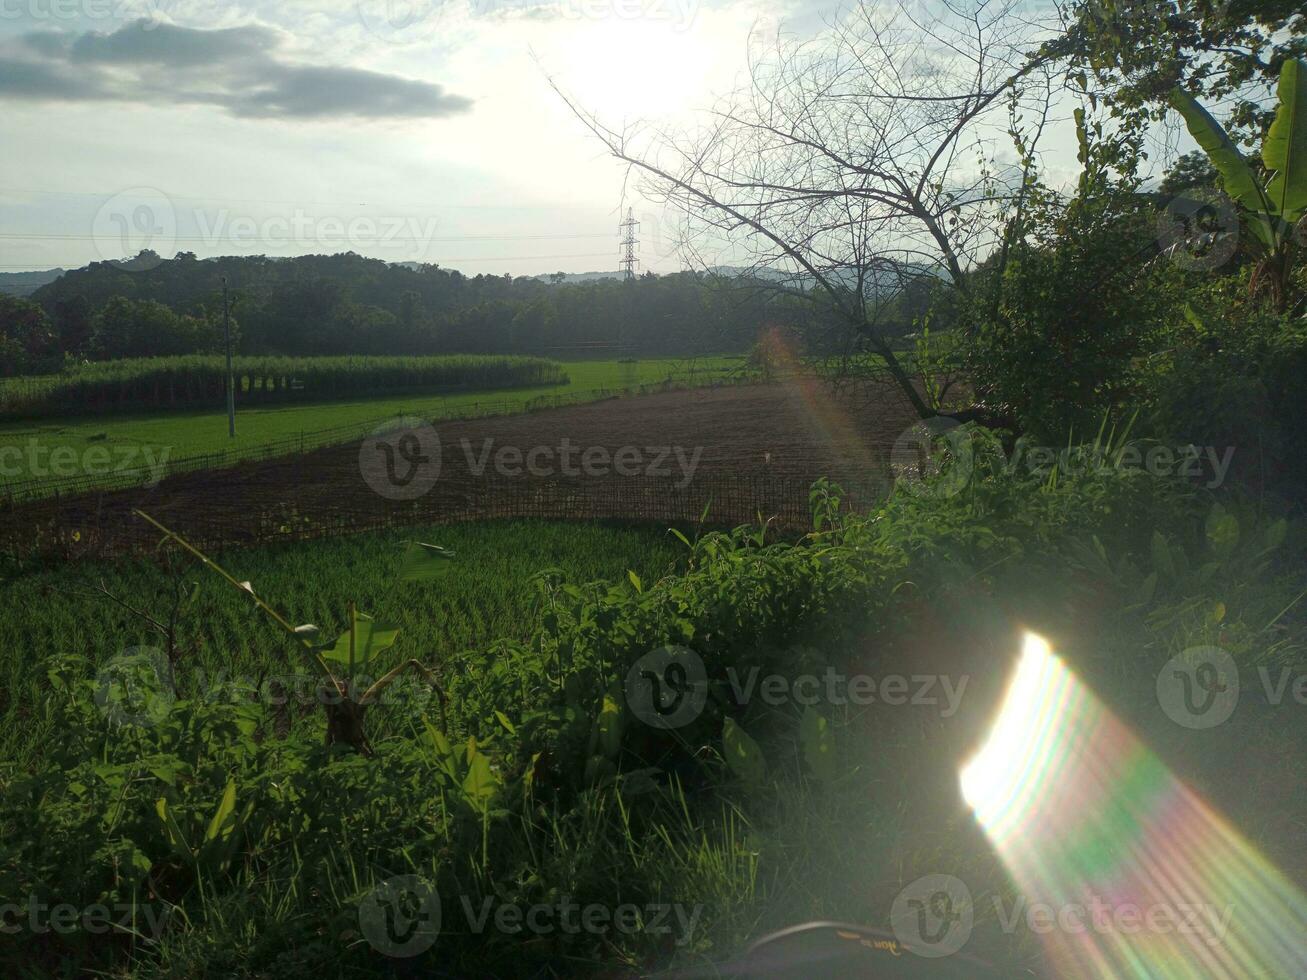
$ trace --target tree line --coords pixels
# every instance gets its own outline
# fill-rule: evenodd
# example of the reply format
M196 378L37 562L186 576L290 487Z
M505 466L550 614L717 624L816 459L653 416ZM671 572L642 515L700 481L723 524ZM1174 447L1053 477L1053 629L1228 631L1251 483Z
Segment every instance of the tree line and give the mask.
M222 279L228 279L233 346L239 354L306 356L344 355L531 354L564 357L600 353L610 356L746 352L764 330L778 326L810 330L823 316L793 290L763 276L690 272L659 276L647 274L632 281L606 279L569 283L560 277L469 276L433 265L394 264L349 253L291 258L227 257L201 260L186 252L170 260L145 252L129 263L102 262L69 272L24 299L0 296L0 373L11 375L56 370L64 359L93 360L214 353L224 350ZM910 328L911 316L903 315L902 330Z

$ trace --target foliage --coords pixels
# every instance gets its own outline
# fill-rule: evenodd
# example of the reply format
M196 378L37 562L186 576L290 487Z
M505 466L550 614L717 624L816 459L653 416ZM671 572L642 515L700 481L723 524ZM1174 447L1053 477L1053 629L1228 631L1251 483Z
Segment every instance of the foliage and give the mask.
M1270 88L1282 62L1304 54L1307 18L1294 0L1260 0L1253 2L1213 0L1081 0L1071 5L1071 30L1055 44L1068 58L1073 71L1090 72L1096 83L1095 88L1112 107L1114 116L1131 128L1164 113L1171 90L1181 84L1207 99L1230 107L1229 122L1243 144L1259 142L1271 120L1261 98Z
M413 391L451 389L486 390L566 384L569 376L558 362L529 357L447 356L423 358L402 357L235 358L232 363L238 402L241 406L373 397L398 390ZM121 412L222 407L225 403L226 361L221 357L145 358L83 364L56 376L25 382L15 381L0 389L0 410L13 417L47 417L61 414Z
M86 353L101 359L164 357L193 354L215 354L224 352L224 331L221 313L200 310L197 314L178 314L163 304L152 300L132 300L116 295L92 317L91 334L86 343ZM239 325L235 321L230 322L233 350L239 349Z
M762 923L882 915L915 854L978 877L998 873L938 812L956 809L951 765L933 756L904 714L742 703L730 693L728 670L764 669L791 679L911 640L927 622L980 649L965 669L980 666L1007 619L1093 637L1072 651L1100 682L1108 675L1088 652L1144 629L1149 643L1119 668L1134 671L1119 691L1132 692L1167 656L1170 643L1205 637L1212 624L1264 623L1291 608L1273 567L1291 534L1286 524L1232 502L1220 508L1188 484L1129 467L1120 440L1070 449L1056 477L1013 466L994 435L969 431L971 469L954 493L897 492L871 516L844 513L839 489L824 482L813 489L815 529L799 543L770 542L765 526L679 537L688 563L682 575L634 574L580 586L548 570L534 579L538 613L529 633L461 656L450 673L450 733L441 733L432 708L385 728L371 757L321 747L322 721L281 734L265 701L211 702L178 676L178 696L147 725L107 718L85 661L51 654L41 660L51 694L40 703L50 734L22 764L0 770L0 889L82 904L96 900L170 909L159 939L120 933L117 944L19 933L16 947L30 962L152 971L381 971L389 967L360 937L358 906L375 883L400 873L431 879L453 917L463 902L678 901L701 904L704 920L683 946L651 936L547 933L526 944L510 933L448 929L415 966L522 977L565 959L573 975L595 973L616 959L634 970L721 957ZM705 663L709 696L701 717L674 732L650 729L631 716L619 683L644 652L669 643L692 645Z
M53 354L57 360L57 339L49 319L42 308L27 300L0 293L0 376L9 377L49 367Z
M104 357L159 355L212 349L200 346L175 349L171 328L154 341L155 327L133 330L130 323L119 325L119 311L134 310L145 319L161 319L156 303L174 313L173 328L193 321L221 328L222 278L229 279L232 315L240 323L240 353L302 356L550 353L624 347L648 356L748 350L762 321L788 321L801 306L759 280L687 272L623 282L616 278L551 283L538 278L463 274L434 265L389 263L349 253L277 259L257 256L202 259L185 252L172 259L155 258L130 271L108 261L68 272L31 296L60 321L62 349L80 355ZM83 322L88 308L110 316L102 344L87 338Z
M1280 313L1292 307L1290 291L1298 248L1297 227L1307 212L1307 65L1293 58L1284 62L1279 79L1279 105L1262 145L1262 163L1270 177L1264 182L1245 159L1227 133L1190 94L1178 87L1172 94L1172 103L1183 117L1190 132L1219 172L1226 193L1243 208L1243 223L1259 247L1259 260L1249 286L1254 293L1266 291L1271 309Z
M1149 262L1156 250L1151 204L1136 193L1138 148L1133 140L1104 134L1103 124L1087 121L1083 110L1076 110L1083 171L1075 195L1065 196L1036 181L1029 187L1025 203L1008 224L1003 251L977 273L976 297L961 311L967 341L961 354L971 380L990 408L1015 417L1023 430L1054 444L1093 430L1103 415L1127 403L1136 394L1135 358L1151 350L1151 337L1165 313L1169 297L1168 268Z

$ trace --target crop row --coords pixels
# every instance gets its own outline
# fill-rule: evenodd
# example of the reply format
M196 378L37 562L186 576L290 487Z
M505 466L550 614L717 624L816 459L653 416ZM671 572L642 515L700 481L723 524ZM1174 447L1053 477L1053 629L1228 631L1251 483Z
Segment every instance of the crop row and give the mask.
M562 365L546 359L515 356L466 356L416 357L241 357L234 360L233 373L238 400L243 404L302 402L378 396L398 391L483 390L563 384L569 379ZM10 380L0 387L0 415L27 418L80 413L131 412L192 408L222 407L225 401L225 361L216 355L152 358L85 364L57 376Z

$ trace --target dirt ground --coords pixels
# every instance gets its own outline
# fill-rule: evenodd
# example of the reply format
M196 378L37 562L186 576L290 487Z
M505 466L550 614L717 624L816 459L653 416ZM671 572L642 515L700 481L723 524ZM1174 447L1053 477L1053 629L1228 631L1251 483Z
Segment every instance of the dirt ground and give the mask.
M150 538L132 508L142 508L177 529L209 543L244 543L286 536L304 537L384 526L501 517L528 517L683 521L698 517L707 505L718 522L733 523L774 515L786 524L801 524L807 513L807 488L824 475L869 495L885 488L890 447L915 418L903 395L888 387L838 395L814 380L798 380L775 384L699 389L617 399L526 414L399 428L363 441L235 467L174 476L155 486L17 507L0 517L0 535L12 550L23 551L34 536L41 551L116 551Z

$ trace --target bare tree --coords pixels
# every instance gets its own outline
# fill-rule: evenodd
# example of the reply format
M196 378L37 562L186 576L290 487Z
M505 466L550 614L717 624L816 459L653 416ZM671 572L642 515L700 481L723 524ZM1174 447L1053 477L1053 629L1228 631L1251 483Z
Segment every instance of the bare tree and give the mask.
M1040 44L1057 35L1057 26L1032 23L1035 5L1017 0L934 0L931 12L909 0L887 5L862 0L815 41L801 42L777 34L762 53L751 47L749 84L712 109L695 133L674 133L635 126L614 130L554 85L556 92L611 153L639 174L641 193L681 213L688 248L718 247L743 258L752 273L783 280L793 289L831 306L850 330L852 355L875 354L922 419L940 414L940 407L916 384L881 329L888 299L922 276L946 283L966 295L969 269L1000 245L1003 214L1020 198L1052 97L1052 50ZM1039 123L1020 142L1022 159L1002 165L995 149L1028 124L1032 110Z

